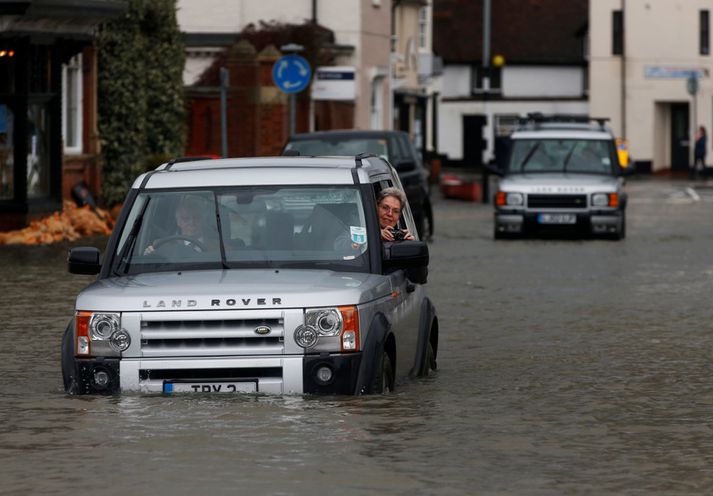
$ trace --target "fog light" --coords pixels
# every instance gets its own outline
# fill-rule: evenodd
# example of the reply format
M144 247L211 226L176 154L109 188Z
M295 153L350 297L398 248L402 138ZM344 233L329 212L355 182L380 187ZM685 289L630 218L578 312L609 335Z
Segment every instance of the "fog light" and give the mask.
M318 382L324 384L328 383L332 380L333 376L333 372L331 368L325 365L322 365L317 368L315 373L315 377Z
M100 369L94 370L94 384L96 388L103 389L107 387L109 383L109 375L106 370Z
M131 343L131 339L129 333L125 329L121 329L112 333L109 341L112 348L117 351L124 351L129 348Z
M310 326L299 326L295 331L294 335L294 339L297 344L301 347L306 348L311 348L317 343L318 337L316 330Z

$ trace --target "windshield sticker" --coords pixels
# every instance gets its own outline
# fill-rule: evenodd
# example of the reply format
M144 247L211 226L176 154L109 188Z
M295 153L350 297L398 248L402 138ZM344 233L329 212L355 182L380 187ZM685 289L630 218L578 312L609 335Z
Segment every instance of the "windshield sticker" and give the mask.
M365 244L367 240L366 237L366 228L361 226L350 226L351 239L353 243L358 245Z

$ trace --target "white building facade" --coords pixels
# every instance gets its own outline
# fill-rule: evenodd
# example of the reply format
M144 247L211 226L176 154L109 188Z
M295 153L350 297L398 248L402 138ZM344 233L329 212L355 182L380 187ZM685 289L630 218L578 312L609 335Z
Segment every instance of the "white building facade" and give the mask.
M639 170L655 172L686 172L692 160L694 130L701 124L710 132L713 127L713 84L711 80L711 14L713 3L709 0L590 0L590 106L592 115L610 117L614 132L628 140L631 158Z

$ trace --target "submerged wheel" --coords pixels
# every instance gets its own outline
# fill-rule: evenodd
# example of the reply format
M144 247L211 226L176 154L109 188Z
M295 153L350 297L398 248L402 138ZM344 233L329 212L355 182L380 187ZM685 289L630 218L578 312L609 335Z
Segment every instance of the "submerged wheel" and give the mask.
M437 365L435 353L433 345L429 340L426 351L425 364L423 376L428 376L437 369Z
M79 389L76 376L76 371L74 355L74 347L72 341L73 334L72 331L72 322L65 331L62 339L61 352L61 363L63 382L65 392L69 394L79 394Z
M379 366L375 374L371 390L372 394L383 394L393 392L395 380L395 374L391 360L387 352L385 350L382 354L382 358Z

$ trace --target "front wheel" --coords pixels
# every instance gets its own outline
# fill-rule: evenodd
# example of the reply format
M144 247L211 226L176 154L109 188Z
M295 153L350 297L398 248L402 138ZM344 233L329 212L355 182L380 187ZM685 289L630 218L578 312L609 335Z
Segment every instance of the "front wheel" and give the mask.
M74 323L70 323L65 332L62 339L61 352L61 363L63 382L65 392L69 394L79 394L79 389L76 374L76 369L74 356L73 335L72 328Z
M425 365L423 375L424 377L428 376L437 369L437 365L435 353L433 345L429 340L427 347L425 361Z
M383 394L393 392L395 380L395 375L392 363L388 354L385 350L382 354L382 358L379 367L374 376L374 380L372 384L371 392L374 394Z

